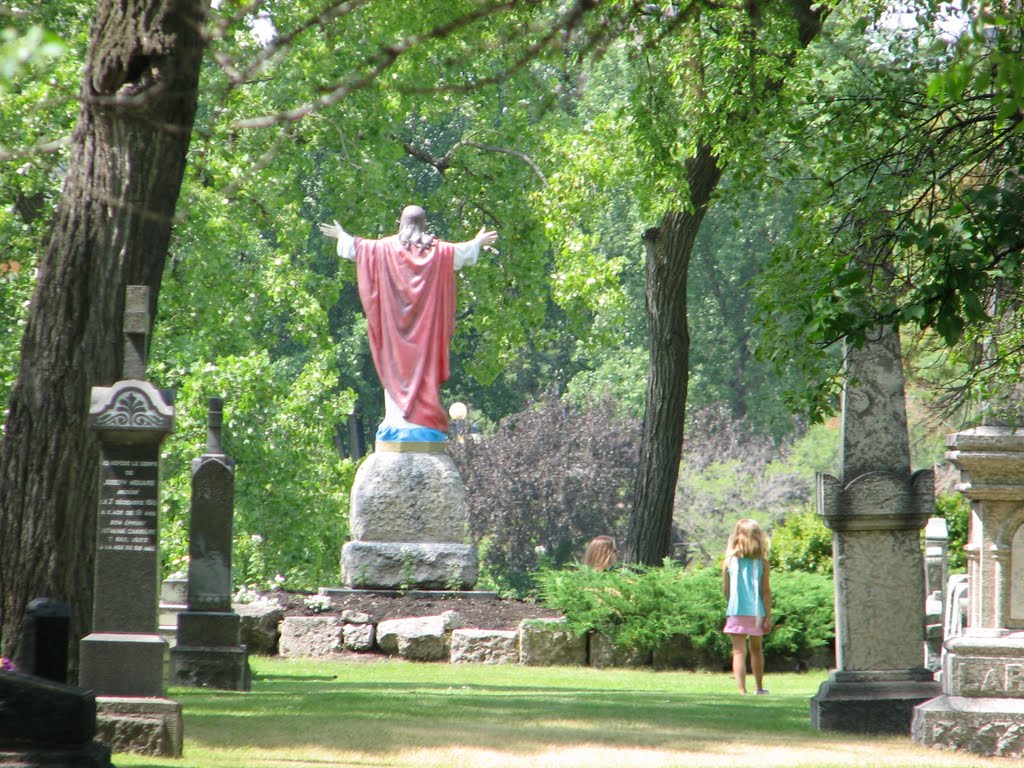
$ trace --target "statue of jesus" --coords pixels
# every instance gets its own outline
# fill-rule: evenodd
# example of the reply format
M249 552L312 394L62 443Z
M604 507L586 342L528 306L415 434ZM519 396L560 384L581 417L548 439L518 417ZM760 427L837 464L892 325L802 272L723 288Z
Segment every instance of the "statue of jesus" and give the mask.
M440 404L439 388L449 376L449 342L454 331L456 270L476 263L481 247L495 242L498 234L483 227L472 240L460 243L443 242L427 232L426 214L421 206L409 205L402 212L398 234L374 241L349 235L337 222L319 225L323 235L337 239L338 256L356 262L359 294L367 320L370 346L375 366L385 391L385 416L376 433L376 441L405 442L436 442L446 440L447 414Z

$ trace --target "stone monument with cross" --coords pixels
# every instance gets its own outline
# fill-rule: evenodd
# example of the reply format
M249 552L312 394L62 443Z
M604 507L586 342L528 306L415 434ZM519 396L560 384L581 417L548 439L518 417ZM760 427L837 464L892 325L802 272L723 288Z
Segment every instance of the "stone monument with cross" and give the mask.
M842 408L841 477L818 475L818 512L833 533L837 665L811 702L811 725L822 730L874 733L909 733L914 706L936 696L940 688L925 665L925 588L921 530L934 512L933 469L911 472L902 362L898 330L882 328L860 348L847 347Z
M946 641L943 660L942 695L916 708L913 724L913 740L931 746L960 749L988 756L1024 757L1024 430L996 422L952 435L947 439L949 460L961 471L959 489L972 503L966 555L968 562L968 600L967 625L963 633Z
M170 679L173 684L234 690L249 690L251 678L247 651L240 639L240 617L231 609L234 480L235 466L222 449L223 402L222 398L209 398L206 453L192 462L192 488L189 531L189 565L186 591L187 609L177 615L177 642L170 652Z
M161 443L174 430L175 414L172 394L160 391L145 379L149 328L149 289L144 286L127 286L124 321L125 337L123 379L110 386L92 388L89 421L101 448L92 631L80 644L80 685L95 692L97 704L97 738L116 751L131 751L168 756L181 755L183 727L180 704L165 697L164 662L167 645L158 633L159 554L158 549L159 460Z

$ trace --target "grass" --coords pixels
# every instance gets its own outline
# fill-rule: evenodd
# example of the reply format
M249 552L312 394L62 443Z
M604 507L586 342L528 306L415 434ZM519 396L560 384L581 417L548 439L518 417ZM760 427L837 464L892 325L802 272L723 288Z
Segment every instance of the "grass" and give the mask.
M773 693L765 698L735 694L730 675L642 670L431 664L398 661L338 662L253 658L254 690L244 693L173 688L169 695L182 703L185 722L184 757L178 760L119 754L113 759L118 768L321 768L328 766L416 768L536 768L542 766L601 768L665 768L669 766L858 766L1008 766L1007 761L921 748L906 738L860 736L817 732L809 727L809 701L825 674L770 675L766 681Z

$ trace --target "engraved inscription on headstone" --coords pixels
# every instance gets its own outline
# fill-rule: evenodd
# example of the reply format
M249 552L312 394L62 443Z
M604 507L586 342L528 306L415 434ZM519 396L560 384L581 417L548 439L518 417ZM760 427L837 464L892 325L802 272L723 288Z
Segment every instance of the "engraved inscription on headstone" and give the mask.
M158 460L141 458L138 447L109 445L104 448L101 464L101 478L97 546L98 550L122 552L156 552L158 540L157 520Z

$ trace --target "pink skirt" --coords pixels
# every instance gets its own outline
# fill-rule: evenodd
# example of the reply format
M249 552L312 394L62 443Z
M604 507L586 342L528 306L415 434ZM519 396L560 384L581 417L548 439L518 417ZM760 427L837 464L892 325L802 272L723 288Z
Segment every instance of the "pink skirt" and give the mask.
M727 616L727 620L722 632L727 634L761 636L764 634L763 623L763 618L751 616Z

